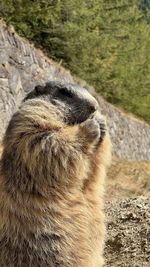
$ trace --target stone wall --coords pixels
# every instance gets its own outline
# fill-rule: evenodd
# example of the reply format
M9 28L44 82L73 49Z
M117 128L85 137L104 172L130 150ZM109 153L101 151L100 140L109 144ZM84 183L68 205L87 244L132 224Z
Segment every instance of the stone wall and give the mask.
M26 93L33 89L35 85L44 83L51 80L57 80L65 82L75 82L74 78L71 76L70 72L61 67L61 66L45 56L39 49L35 49L34 46L25 40L17 36L13 29L8 29L3 22L0 25L0 138L1 140L11 115L15 112L15 111ZM150 160L150 126L141 121L127 115L122 112L121 111L105 101L101 97L96 94L94 89L89 87L89 89L95 96L98 99L102 112L107 116L110 130L111 137L113 142L114 152L119 158L135 160Z
M73 79L69 72L51 60L46 57L40 50L36 49L28 42L18 37L12 29L8 29L2 21L0 24L0 138L2 138L4 132L7 124L11 116L15 111L26 93L33 89L35 85L44 83L49 80L60 80L64 82L73 82Z
M122 112L118 109L113 106L114 105L109 104L100 97L98 95L98 99L102 112L107 115L110 132L110 133L112 139L114 151L117 156L122 159L135 160L150 160L150 126L142 121L139 120L130 115L128 115Z

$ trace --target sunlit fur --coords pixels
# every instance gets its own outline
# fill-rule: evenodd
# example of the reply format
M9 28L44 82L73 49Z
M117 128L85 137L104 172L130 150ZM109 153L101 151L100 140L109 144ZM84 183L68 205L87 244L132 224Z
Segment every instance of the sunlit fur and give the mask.
M98 112L94 117L74 126L69 126L64 123L63 114L54 106L41 100L29 100L24 103L16 114L12 118L6 132L3 144L4 148L1 161L0 174L0 267L99 267L103 266L103 248L105 228L104 225L103 202L103 188L106 168L110 161L110 141L106 130L104 138L100 143L100 115Z

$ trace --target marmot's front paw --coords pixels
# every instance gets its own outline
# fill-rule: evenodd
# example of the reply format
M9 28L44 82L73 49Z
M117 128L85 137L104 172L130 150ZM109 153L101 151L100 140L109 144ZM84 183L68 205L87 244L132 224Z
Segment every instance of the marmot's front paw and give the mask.
M99 113L96 113L94 117L92 118L96 120L99 126L100 131L100 135L99 142L102 142L105 136L107 130L105 118Z
M91 142L89 143L96 141L94 142L98 142L100 138L100 129L99 124L97 120L93 118L89 119L82 123L80 126L86 137L88 142Z

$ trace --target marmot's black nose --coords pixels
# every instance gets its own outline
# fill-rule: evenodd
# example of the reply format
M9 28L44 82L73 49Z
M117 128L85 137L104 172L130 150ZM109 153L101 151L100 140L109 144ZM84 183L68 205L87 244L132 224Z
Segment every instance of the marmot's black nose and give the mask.
M95 100L94 103L90 104L92 103L90 103L89 109L91 113L94 113L97 109L98 111L99 106L97 102Z
M91 113L94 113L96 110L97 109L96 106L92 105L90 105L89 109Z

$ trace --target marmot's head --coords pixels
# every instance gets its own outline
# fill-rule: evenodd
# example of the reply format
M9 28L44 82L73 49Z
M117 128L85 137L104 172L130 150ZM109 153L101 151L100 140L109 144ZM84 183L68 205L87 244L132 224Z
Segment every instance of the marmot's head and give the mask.
M64 115L64 119L67 124L75 124L80 123L84 121L93 113L98 109L98 104L94 97L84 88L78 86L78 85L67 83L64 84L59 82L49 82L44 86L36 86L34 90L29 93L24 100L25 101L29 99L38 98L51 103L56 106L62 111Z

